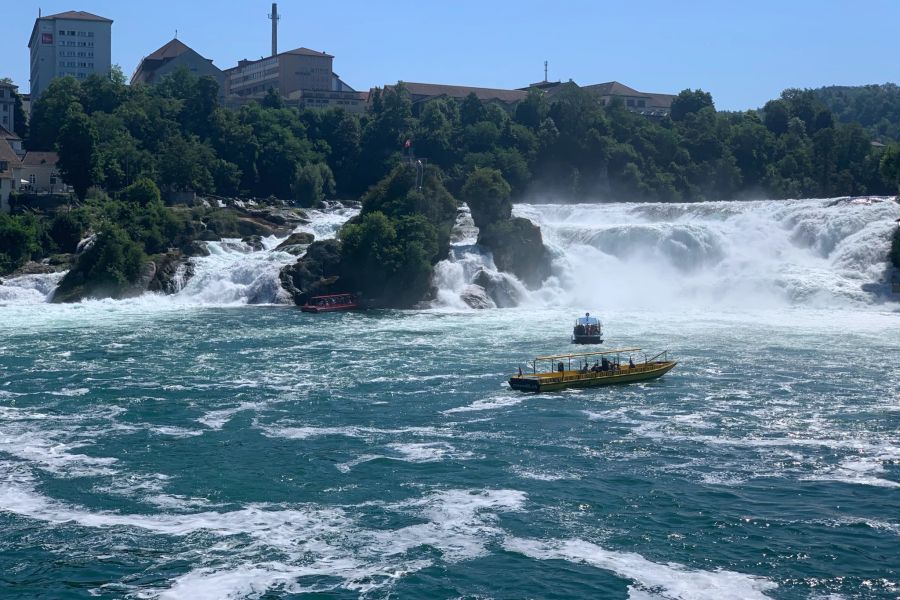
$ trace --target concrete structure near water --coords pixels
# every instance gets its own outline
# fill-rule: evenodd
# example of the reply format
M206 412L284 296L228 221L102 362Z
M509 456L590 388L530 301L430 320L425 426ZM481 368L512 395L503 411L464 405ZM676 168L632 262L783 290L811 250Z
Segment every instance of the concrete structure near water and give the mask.
M68 11L36 19L29 42L31 60L30 95L36 101L53 79L68 75L82 80L94 73L108 75L111 69L111 30L112 20L82 11Z

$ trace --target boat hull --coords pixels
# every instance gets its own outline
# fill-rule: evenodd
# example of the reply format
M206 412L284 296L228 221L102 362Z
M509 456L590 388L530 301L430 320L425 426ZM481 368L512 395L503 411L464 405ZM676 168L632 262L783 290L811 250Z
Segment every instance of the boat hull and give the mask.
M319 313L334 312L355 310L359 307L356 305L350 305L328 306L323 307L305 305L301 307L301 311L311 313Z
M573 344L585 345L602 344L603 342L601 335L574 335L572 339Z
M577 371L566 371L517 376L510 378L509 384L512 389L520 391L536 393L556 391L573 388L601 387L605 386L640 382L659 378L676 366L677 361L661 361L647 364L640 364L633 368L626 367L617 371L596 373L592 372L584 373Z

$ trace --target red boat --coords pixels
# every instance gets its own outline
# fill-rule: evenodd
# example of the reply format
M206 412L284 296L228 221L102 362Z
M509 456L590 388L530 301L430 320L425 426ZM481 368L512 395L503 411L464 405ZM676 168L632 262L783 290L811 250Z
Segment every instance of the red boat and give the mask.
M356 298L351 294L337 294L333 295L318 296L309 298L306 304L301 307L302 312L318 313L354 310L358 308L358 304Z

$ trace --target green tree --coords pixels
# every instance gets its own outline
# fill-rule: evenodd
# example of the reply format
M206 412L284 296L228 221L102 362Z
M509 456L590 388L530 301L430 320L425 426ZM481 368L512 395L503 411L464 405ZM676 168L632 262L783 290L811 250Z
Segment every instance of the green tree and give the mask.
M139 179L134 183L123 190L121 195L122 199L128 202L133 202L143 207L152 204L161 202L161 194L159 189L153 181L145 177Z
M894 185L899 196L900 194L900 144L894 144L885 149L880 161L880 172L884 180Z
M98 135L91 121L81 108L80 104L72 103L56 141L59 158L58 166L63 179L73 187L79 200L84 200L88 188L96 183L99 178L97 143Z
M714 104L711 94L700 89L695 90L685 89L678 94L671 104L670 115L674 121L679 121L684 119L686 115L698 112L705 108L713 108Z
M469 207L476 226L480 228L487 228L498 222L509 219L512 211L512 204L509 200L511 189L499 170L487 168L479 168L471 173L461 191L461 197Z
M51 151L55 148L57 137L65 123L69 110L73 103L80 103L81 95L81 84L73 77L68 76L54 79L33 106L28 142L29 150Z
M86 214L80 210L58 212L51 222L49 230L50 237L60 252L67 253L74 253L84 234L88 227L88 218Z
M330 168L324 163L313 163L305 165L299 169L293 188L295 198L300 205L308 207L313 206L324 200L326 196L335 192L335 181Z

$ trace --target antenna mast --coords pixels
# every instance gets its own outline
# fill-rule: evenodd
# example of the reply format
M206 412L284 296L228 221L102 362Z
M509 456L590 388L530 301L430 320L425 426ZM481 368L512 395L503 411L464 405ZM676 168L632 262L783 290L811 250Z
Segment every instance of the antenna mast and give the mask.
M548 82L548 62L546 59L544 62L544 83Z
M277 49L277 34L278 22L281 18L277 11L277 3L273 2L272 5L272 12L268 16L272 23L272 57L276 56L278 52Z

